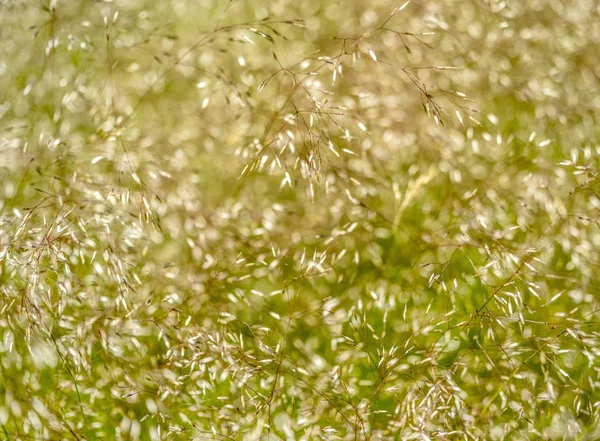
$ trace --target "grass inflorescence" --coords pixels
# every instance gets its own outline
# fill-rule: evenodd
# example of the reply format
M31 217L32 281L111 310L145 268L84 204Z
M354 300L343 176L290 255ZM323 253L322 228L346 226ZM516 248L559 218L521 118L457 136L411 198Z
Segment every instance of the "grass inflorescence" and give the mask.
M0 439L234 440L598 439L600 399L599 258L600 76L597 54L600 12L595 1L495 1L288 0L48 1L16 0L0 5Z

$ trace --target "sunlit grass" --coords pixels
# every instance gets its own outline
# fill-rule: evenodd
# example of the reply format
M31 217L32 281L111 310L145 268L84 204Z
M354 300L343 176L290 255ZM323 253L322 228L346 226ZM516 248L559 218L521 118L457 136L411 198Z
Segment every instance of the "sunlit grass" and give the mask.
M185 440L192 439L380 440L394 439L596 439L600 398L598 311L600 72L597 61L599 9L595 2L365 1L117 1L109 2L0 2L0 435L8 440L57 439Z

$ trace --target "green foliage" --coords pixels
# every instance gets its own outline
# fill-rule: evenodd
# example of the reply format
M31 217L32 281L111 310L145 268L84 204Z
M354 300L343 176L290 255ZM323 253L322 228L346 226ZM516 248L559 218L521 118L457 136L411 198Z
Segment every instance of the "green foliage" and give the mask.
M223 440L597 439L600 407L599 259L600 73L597 54L599 10L596 2L447 0L398 3L389 0L225 1L34 1L0 2L0 439Z

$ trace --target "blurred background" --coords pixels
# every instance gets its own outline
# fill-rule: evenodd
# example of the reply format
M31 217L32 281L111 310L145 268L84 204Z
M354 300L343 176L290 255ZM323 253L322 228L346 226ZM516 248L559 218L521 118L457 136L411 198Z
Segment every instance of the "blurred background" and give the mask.
M182 439L288 440L487 439L597 439L600 338L598 330L600 70L598 59L600 5L596 1L388 0L259 1L255 0L81 1L0 1L0 398L0 432L8 439Z

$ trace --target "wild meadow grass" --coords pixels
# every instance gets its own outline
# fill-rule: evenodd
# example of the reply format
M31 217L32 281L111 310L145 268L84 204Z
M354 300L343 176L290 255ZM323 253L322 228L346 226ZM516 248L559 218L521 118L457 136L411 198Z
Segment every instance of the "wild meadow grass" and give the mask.
M418 0L305 0L167 0L59 1L0 0L0 439L13 440L510 440L600 440L600 159L600 7L595 0Z

